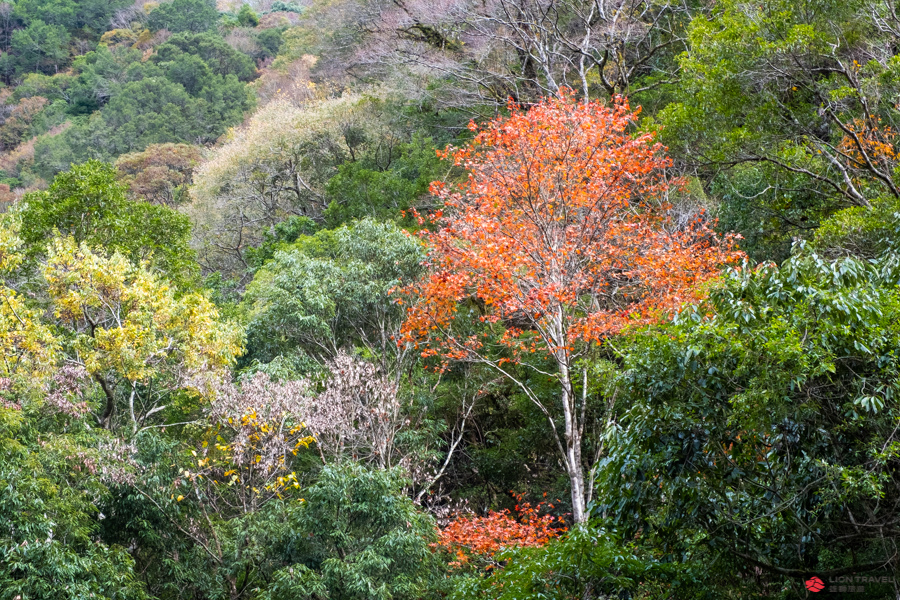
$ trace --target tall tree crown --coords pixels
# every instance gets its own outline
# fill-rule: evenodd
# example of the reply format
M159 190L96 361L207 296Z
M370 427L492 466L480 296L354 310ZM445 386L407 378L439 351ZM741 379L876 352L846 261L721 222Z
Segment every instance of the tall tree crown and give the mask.
M432 190L446 204L434 217L438 231L424 234L431 247L428 279L410 288L420 295L420 301L410 308L406 331L408 339L425 339L452 322L462 300L473 298L482 310L481 321L506 325L505 340L518 344L527 330L537 331L538 338L528 337L528 350L537 344L557 353L576 341L599 341L628 325L651 321L662 311L678 307L698 294L697 284L715 275L720 265L738 259L731 240L716 238L701 219L677 229L667 216L669 194L681 184L665 175L670 162L652 134L634 131L638 115L621 96L610 103L576 101L568 90L525 111L513 106L511 117L490 122L466 148L448 148L443 154L468 170L469 180L456 187L435 181ZM453 340L449 356L460 359L480 344L475 337Z

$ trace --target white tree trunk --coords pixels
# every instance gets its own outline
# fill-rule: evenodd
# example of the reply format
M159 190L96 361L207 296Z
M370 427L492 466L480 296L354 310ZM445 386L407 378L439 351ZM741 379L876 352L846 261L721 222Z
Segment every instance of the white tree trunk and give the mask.
M581 456L581 429L575 402L575 395L571 379L571 375L566 359L562 357L557 359L562 390L562 404L564 415L565 429L564 433L565 441L565 454L563 458L569 480L570 479L573 521L577 524L585 522L588 517L586 507L586 497L584 483L584 475Z

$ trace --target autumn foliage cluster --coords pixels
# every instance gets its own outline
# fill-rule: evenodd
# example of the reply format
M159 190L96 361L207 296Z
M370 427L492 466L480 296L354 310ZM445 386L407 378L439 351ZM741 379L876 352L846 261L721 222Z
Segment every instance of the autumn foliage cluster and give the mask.
M435 546L443 548L456 555L452 565L458 567L468 563L475 557L489 560L487 568L493 568L494 564L490 559L503 550L516 547L535 547L542 546L566 531L564 517L551 514L543 511L552 511L554 504L547 502L541 502L536 505L523 501L523 494L513 494L518 502L513 510L489 511L486 516L478 516L467 514L459 514L445 527L438 532L439 539Z
M506 325L504 343L522 352L559 351L578 341L599 341L629 325L648 323L662 311L675 309L699 295L699 284L717 274L720 266L738 259L729 239L719 240L700 219L678 230L667 220L668 197L682 182L668 179L665 169L672 164L652 133L634 133L639 113L620 97L610 103L577 101L569 90L526 110L511 105L512 116L471 129L478 132L473 143L463 148L448 148L443 155L469 171L468 180L455 187L436 181L431 189L445 204L432 218L437 231L423 234L430 247L430 279L414 287L420 301L410 308L405 330L408 341L440 338L443 354L450 359L468 358L482 347L478 334L460 338L449 332L462 300L475 299L482 307L481 321ZM539 337L521 335L527 330L537 330ZM429 347L425 355L441 352Z

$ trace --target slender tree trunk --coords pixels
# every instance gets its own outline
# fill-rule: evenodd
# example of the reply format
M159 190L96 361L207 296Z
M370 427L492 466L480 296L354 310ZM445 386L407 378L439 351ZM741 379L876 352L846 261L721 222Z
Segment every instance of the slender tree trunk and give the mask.
M584 523L587 519L584 478L581 456L582 433L576 403L575 390L572 381L567 348L565 325L561 306L556 311L554 322L554 333L552 337L557 347L554 352L559 374L559 382L561 386L561 400L564 417L564 432L565 446L563 460L570 481L573 519L576 524Z
M565 423L565 451L564 462L570 482L573 520L577 524L585 522L588 516L586 509L584 478L581 456L581 432L578 422L578 415L575 403L575 396L571 380L571 375L567 363L560 359L558 363L562 390L562 401Z

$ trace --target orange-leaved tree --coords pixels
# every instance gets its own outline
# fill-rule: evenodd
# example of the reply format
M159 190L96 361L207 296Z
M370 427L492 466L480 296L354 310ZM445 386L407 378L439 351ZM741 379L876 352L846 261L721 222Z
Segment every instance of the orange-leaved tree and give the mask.
M631 325L651 322L699 295L698 284L716 275L720 266L740 259L730 239L719 239L700 219L677 228L668 217L667 196L673 185L664 172L671 163L651 133L634 132L637 115L621 97L609 104L578 101L566 90L526 111L513 107L511 115L486 124L466 148L448 148L444 154L469 171L468 181L456 187L435 181L431 191L444 201L444 208L432 216L436 229L422 234L429 246L426 277L404 289L412 300L403 330L403 342L416 344L425 355L487 364L518 387L544 414L571 484L573 519L577 524L586 520L592 485L583 463L582 450L588 400L587 357L608 337ZM557 399L549 403L532 382L549 377L557 391Z

